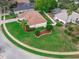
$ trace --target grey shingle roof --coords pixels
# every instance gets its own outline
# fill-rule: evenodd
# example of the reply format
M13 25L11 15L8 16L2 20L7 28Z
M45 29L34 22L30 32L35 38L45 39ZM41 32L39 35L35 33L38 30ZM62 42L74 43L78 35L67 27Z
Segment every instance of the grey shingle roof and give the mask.
M28 3L18 3L17 7L13 9L15 10L14 11L24 10L28 9L32 9L32 4Z

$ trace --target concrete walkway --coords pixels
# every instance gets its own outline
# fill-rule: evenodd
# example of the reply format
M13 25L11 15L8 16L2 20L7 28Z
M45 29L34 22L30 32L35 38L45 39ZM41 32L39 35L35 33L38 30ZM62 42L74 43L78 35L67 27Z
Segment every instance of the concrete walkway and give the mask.
M0 24L9 23L18 21L19 18L14 18L12 19L4 20L0 20Z

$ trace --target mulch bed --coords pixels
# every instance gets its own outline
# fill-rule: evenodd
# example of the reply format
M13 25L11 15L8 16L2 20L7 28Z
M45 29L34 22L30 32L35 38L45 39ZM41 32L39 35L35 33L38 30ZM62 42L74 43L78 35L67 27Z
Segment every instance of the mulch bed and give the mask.
M43 30L38 34L35 35L38 37L42 35L47 34L51 32L51 30L44 29L46 30Z
M25 26L24 31L27 32L28 30L27 26L26 28Z

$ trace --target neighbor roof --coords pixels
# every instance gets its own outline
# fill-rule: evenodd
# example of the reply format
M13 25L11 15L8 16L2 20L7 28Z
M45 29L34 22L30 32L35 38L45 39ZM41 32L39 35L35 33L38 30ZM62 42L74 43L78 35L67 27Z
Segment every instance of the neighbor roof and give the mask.
M16 0L18 3L16 7L12 9L15 11L19 11L23 10L32 9L33 7L31 3L30 4L29 0Z
M44 18L43 17L39 12L32 10L34 11L30 10L25 12L24 12L20 14L19 15L20 18L23 18L27 20L28 21L28 25L31 25L40 24L48 21L44 20L46 19Z
M79 20L79 14L75 12L71 12L73 13L68 17L67 10L61 10L61 12L57 14L55 14L55 19L58 19L65 23L67 22L65 21L70 22L72 18L73 21L76 21L77 17ZM67 20L67 18L68 18L68 19Z

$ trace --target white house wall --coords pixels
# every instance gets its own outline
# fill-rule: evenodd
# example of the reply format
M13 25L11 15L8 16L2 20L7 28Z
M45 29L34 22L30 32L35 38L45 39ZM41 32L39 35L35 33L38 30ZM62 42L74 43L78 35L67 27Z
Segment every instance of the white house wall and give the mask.
M30 25L29 27L32 28L44 27L46 27L47 23L48 22L43 22L45 23L42 23L34 25Z

